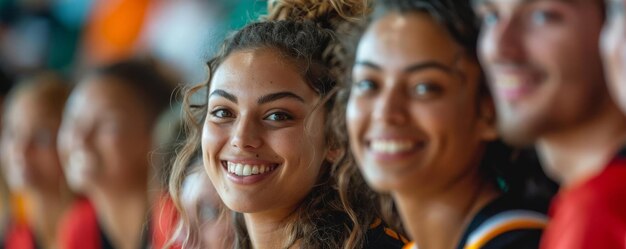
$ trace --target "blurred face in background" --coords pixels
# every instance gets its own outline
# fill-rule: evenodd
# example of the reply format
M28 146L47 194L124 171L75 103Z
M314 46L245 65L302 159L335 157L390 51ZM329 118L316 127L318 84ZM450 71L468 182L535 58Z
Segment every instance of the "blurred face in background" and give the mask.
M602 34L601 45L601 49L606 75L608 79L608 85L616 103L618 104L622 111L626 113L626 19L624 13L624 0L607 0L607 17Z
M494 115L489 98L479 99L480 68L476 60L470 58L463 49L434 18L425 13L412 13L402 14L390 13L373 22L367 29L358 46L355 64L352 70L352 87L347 107L346 119L351 149L359 166L369 184L378 191L410 191L430 189L442 189L460 179L477 173L482 148L485 142L496 138L495 127L491 126Z
M58 190L64 179L56 147L57 135L61 120L62 107L52 107L42 94L37 94L32 87L16 94L10 103L7 103L2 130L3 170L9 186L12 191L29 190L43 191Z
M181 198L182 205L190 220L191 232L197 232L199 237L201 248L232 248L233 232L234 230L231 225L229 216L220 216L220 211L226 208L214 188L202 166L199 166L199 170L194 171L184 180Z
M475 11L482 20L482 31L479 43L479 52L481 61L488 76L488 80L495 99L499 120L499 127L505 140L516 145L529 145L541 136L568 128L575 128L576 125L593 118L599 105L606 103L606 90L598 48L600 31L603 19L600 0L572 0L564 1L542 0L533 1L519 0L478 0L473 2Z
M208 101L208 110L202 133L202 148L204 165L213 185L224 202L230 209L243 213L278 212L282 215L290 214L312 189L318 178L321 167L327 155L324 130L324 108L317 106L321 98L305 81L291 61L283 59L280 53L272 49L255 49L235 52L228 56L215 72L210 85Z
M65 112L60 134L59 148L69 184L74 190L87 192L94 187L103 187L123 190L138 184L145 184L147 179L148 163L148 156L152 142L151 137L152 131L147 112L134 90L123 82L115 78L100 76L86 78L72 93Z

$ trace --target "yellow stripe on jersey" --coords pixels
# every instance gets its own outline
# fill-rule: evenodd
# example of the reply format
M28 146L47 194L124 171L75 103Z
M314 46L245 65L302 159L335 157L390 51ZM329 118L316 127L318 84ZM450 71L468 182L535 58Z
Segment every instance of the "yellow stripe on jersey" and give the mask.
M507 232L520 229L544 229L547 223L547 217L540 213L528 210L512 210L510 211L502 212L490 218L482 224L473 232L470 235L464 249L479 249L491 240L500 235Z

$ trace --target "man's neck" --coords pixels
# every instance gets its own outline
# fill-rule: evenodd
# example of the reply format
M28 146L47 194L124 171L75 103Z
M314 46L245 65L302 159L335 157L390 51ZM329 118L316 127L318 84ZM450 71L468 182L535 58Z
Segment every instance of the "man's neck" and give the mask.
M554 179L560 182L562 187L566 188L581 182L583 182L598 174L605 168L607 164L626 141L626 118L618 109L614 104L610 103L605 107L603 111L594 116L575 126L542 137L537 143L537 147L544 170L549 175Z

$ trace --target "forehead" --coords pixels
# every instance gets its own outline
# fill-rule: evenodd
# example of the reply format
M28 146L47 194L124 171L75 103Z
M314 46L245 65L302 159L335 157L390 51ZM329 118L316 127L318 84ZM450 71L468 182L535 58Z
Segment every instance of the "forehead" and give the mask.
M278 52L272 49L255 49L251 50L238 51L231 54L220 64L211 80L210 88L210 92L216 89L220 89L225 90L234 95L242 97L251 96L257 96L268 92L287 91L293 92L306 99L318 96L313 89L307 84L298 68L293 61L285 58Z
M136 94L134 89L123 82L117 79L110 77L96 77L85 78L72 93L68 102L68 111L80 116L91 113L97 116L99 112L115 112L120 113L145 112L137 108L142 108L141 104L141 100Z
M360 42L357 52L357 60L364 60L376 62L385 65L402 65L422 60L429 60L435 58L440 58L446 60L451 59L460 48L448 33L445 27L440 24L427 13L407 13L403 14L395 13L390 13L373 22L367 30Z
M514 9L518 7L521 7L536 3L558 3L564 6L573 6L571 7L581 6L585 4L603 4L605 0L472 0L472 4L475 6L484 6L484 5Z
M54 107L50 106L42 97L46 96L40 96L33 91L25 91L16 95L7 110L7 117L4 122L11 123L16 123L31 122L35 123L44 121L45 120L51 120L61 118L56 115L60 115L59 111L55 111Z

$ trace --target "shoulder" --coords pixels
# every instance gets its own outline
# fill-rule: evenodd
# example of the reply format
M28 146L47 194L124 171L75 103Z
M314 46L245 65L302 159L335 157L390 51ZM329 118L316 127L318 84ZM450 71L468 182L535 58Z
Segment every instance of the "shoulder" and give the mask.
M542 243L546 248L619 248L626 246L626 206L626 199L617 197L626 195L626 164L616 164L612 163L600 174L577 186L564 190L558 195L551 208L551 221L546 230Z
M543 231L547 224L548 219L543 210L538 210L525 207L519 200L509 196L502 196L489 204L478 213L466 230L463 238L458 248L472 249L477 248L491 249L502 248L537 248Z
M564 191L558 195L558 200L553 207L554 217L562 216L575 217L580 221L584 221L586 216L591 220L596 220L605 217L611 217L611 219L616 219L626 223L626 199L622 198L614 198L617 196L626 196L626 164L618 164L620 165L611 164L598 175L580 185ZM582 214L593 214L593 218Z
M505 211L498 213L484 221L482 224L469 234L467 241L464 246L465 249L484 248L537 248L542 233L547 224L547 215L531 210L515 209Z
M409 241L400 234L386 226L381 219L377 218L370 226L366 234L366 240L365 244L364 249L400 249Z
M95 210L91 203L87 199L79 198L72 204L71 208L67 211L59 224L59 242L63 248L74 249L83 248L87 249L94 248L99 248L100 234Z
M16 222L10 222L7 230L6 231L4 245L3 243L4 248L21 248L26 249L31 248L33 249L37 247L34 235L28 225Z

